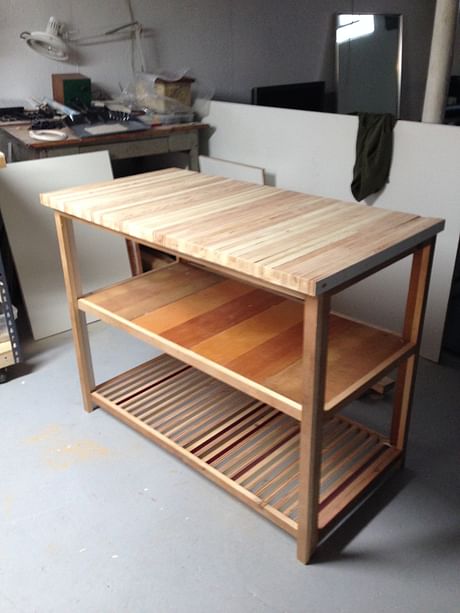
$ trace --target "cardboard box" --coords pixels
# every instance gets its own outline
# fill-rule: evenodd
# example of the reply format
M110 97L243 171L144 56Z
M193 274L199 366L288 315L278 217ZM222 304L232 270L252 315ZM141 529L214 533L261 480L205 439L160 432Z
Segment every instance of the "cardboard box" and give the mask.
M191 86L195 79L188 77L184 77L176 81L168 81L158 78L155 82L155 91L158 95L174 99L186 106L191 107L192 103L192 97ZM157 108L158 112L168 112L167 104L163 104L163 108Z
M89 107L91 104L91 80L87 77L79 73L60 73L56 74L52 74L52 85L53 99L71 108Z

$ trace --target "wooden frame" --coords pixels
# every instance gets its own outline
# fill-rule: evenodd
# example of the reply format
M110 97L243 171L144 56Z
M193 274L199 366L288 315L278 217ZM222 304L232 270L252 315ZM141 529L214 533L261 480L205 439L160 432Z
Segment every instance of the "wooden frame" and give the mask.
M249 285L231 275L228 279L208 270L204 260L199 268L182 261L158 271L152 271L84 296L81 291L72 232L72 217L56 208L56 223L70 307L83 397L86 411L98 405L189 464L296 538L298 560L308 563L319 540L382 475L402 462L405 453L416 365L438 221L430 225L417 220L415 233L398 246L400 258L412 252L413 259L404 326L401 337L330 314L330 297L339 288L393 262L399 255L394 249L372 259L365 274L363 263L339 278L333 287L303 297L302 303L291 299L292 288L270 292L263 277ZM94 313L107 322L164 350L165 354L97 386L94 381L84 312ZM391 434L388 438L336 414L343 406L397 365L398 371ZM352 337L356 352L351 360L348 339ZM335 369L334 363L348 359L351 365ZM271 356L269 360L255 359L262 354Z

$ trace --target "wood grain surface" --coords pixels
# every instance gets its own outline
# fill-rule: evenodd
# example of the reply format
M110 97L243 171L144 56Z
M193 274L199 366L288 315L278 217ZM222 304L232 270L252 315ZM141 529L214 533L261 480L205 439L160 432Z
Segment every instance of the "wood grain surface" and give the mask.
M207 376L164 354L98 386L92 395L95 402L141 433L162 446L293 535L299 533L300 491L299 422L268 406ZM398 459L399 451L391 448L381 436L346 418L338 416L326 416L321 426L321 437L319 487L319 512L313 521L321 531L353 503L372 481L376 473L381 473Z
M443 228L443 221L310 195L216 177L210 177L187 170L167 169L84 187L78 187L40 195L42 204L66 214L120 233L144 243L243 274L255 281L265 281L276 287L309 295L318 295L329 291L405 252L421 242L430 238Z
M183 264L176 264L167 268L150 272L80 298L79 307L127 330L132 326L147 340L169 352L174 348L175 354L190 363L190 353L195 357L194 366L203 361L216 366L211 374L220 379L222 368L236 387L257 397L257 391L250 387L252 382L266 389L267 393L288 398L300 412L304 371L302 359L303 325L303 304L234 280L225 279L201 269ZM325 410L334 409L411 350L412 346L396 335L332 314L329 319L329 334L326 381ZM285 406L272 397L272 403L283 411Z
M1 127L9 136L16 139L29 148L34 149L55 149L64 147L80 145L87 146L95 144L117 142L128 142L128 141L167 137L173 134L180 134L208 128L207 124L197 123L186 123L182 124L158 125L144 130L127 132L120 132L95 136L90 136L83 138L78 137L71 129L66 127L62 129L67 135L66 141L39 141L34 139L29 135L30 125L24 125L12 126L4 123Z

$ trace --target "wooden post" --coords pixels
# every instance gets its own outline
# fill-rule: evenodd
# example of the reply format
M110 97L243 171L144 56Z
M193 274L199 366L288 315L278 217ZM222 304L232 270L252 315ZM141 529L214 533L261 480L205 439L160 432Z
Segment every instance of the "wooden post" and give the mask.
M419 347L421 338L434 250L435 238L431 242L420 248L414 253L411 272L403 332L403 339L416 345L416 352L401 364L398 370L395 392L394 406L390 440L392 445L405 452L409 425Z
M306 296L304 306L303 357L303 398L300 441L299 494L297 557L302 563L307 564L318 542L318 517L320 470L322 438L322 425L326 372L328 320L330 305L329 296L312 297Z
M127 249L129 262L132 276L136 276L143 273L142 260L141 252L139 243L128 239L125 241Z
M78 368L79 372L81 388L85 410L89 412L93 410L94 404L91 399L90 393L95 387L94 377L85 314L79 310L77 302L82 293L80 276L76 258L75 239L71 220L56 212L55 217L59 247L60 251L66 290L69 307Z

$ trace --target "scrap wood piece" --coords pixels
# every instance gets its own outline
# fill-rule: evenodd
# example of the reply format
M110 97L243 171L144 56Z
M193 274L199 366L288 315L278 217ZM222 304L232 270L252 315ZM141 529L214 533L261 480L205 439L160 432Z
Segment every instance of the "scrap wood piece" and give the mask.
M386 376L370 387L371 390L378 394L383 395L392 389L396 381L390 377Z

